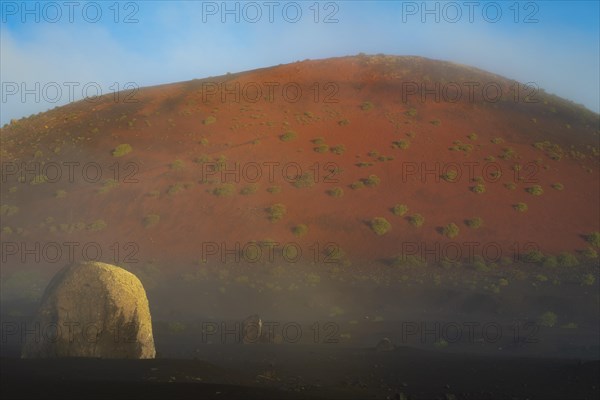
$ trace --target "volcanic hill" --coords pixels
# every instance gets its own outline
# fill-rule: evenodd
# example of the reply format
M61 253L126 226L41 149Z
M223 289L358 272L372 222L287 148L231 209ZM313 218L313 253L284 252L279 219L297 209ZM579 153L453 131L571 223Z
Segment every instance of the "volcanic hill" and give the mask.
M57 268L63 267L69 249L64 242L77 242L75 258L82 258L82 246L91 258L101 249L101 261L122 264L151 261L165 271L189 271L199 263L220 263L222 258L252 261L258 248L294 243L288 258L309 264L334 259L345 265L386 265L399 254L418 251L425 257L438 257L451 247L466 256L468 243L477 243L473 252L485 258L482 248L491 246L510 259L534 248L545 254L574 253L588 249L589 234L599 229L599 115L541 90L470 67L417 57L358 56L306 61L239 73L146 88L84 100L12 122L1 129L3 174L1 192L3 241L13 243L4 249L3 275L28 262L23 246L40 246L41 262ZM46 244L57 243L63 255L59 262L51 260L56 251Z

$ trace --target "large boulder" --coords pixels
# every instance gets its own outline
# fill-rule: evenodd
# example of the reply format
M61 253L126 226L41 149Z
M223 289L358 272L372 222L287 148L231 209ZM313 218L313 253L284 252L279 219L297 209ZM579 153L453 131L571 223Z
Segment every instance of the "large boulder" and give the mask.
M148 300L144 289L139 279L128 271L112 265L99 262L81 262L64 268L51 280L42 298L41 304L33 324L26 327L22 358L73 357L119 358L146 359L155 357L155 351Z

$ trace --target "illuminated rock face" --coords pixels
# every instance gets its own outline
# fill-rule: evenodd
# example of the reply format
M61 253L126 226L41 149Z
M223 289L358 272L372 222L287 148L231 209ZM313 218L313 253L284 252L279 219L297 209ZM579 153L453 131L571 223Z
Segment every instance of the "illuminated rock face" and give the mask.
M34 322L27 326L26 341L22 350L22 358L78 357L146 359L155 357L155 351L148 300L144 288L137 277L124 269L108 264L97 262L82 262L66 267L57 273L46 289Z

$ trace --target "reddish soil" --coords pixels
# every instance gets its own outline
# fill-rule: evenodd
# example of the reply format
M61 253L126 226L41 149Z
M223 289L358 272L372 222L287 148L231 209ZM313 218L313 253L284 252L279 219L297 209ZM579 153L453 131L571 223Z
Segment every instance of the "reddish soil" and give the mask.
M136 102L125 102L126 92L116 101L113 95L100 98L97 102L82 101L10 123L1 129L3 170L2 205L18 205L18 213L2 216L2 226L14 231L7 240L34 242L94 241L103 245L103 260L126 264L124 243L132 241L140 245L135 257L141 261L152 260L167 270L188 269L202 257L202 242L222 243L227 248L267 239L300 243L306 263L314 260L314 244L335 243L353 264L367 266L401 253L405 243L425 243L427 248L456 241L466 255L465 242L497 243L505 256L512 257L533 243L544 253L575 252L589 247L584 236L598 229L599 214L598 143L598 116L557 97L538 92L531 97L537 102L526 102L527 91L521 86L518 100L513 99L516 82L471 68L417 57L359 56L297 63L218 77L146 88L130 95ZM227 177L217 173L208 178L217 182L202 183L203 165L193 161L201 156L225 156L229 170L237 164L253 173L250 163L261 163L263 171L255 194L239 194L250 182L242 176L229 197L211 194ZM29 184L36 173L25 172L25 182L17 182L18 174L10 174L6 163L55 163L98 163L104 175L94 185L83 180L81 167L75 167L75 182L68 182L66 166L60 179L36 185ZM432 89L437 84L452 89L452 81L463 89L460 102L436 101L433 94L421 101L419 95L406 95L406 87L414 82ZM297 188L282 177L282 166L297 162L305 172L319 169L313 187ZM503 174L496 182L485 181L485 194L474 194L466 163L475 163L474 176L494 180L482 170L490 155ZM486 101L477 88L474 99L469 99L466 82L494 83L502 87L503 98L496 102ZM399 202L408 205L408 215L419 212L426 218L423 226L415 229L405 218L393 215L389 209ZM89 223L102 218L108 226L100 231L83 230L65 233L61 224ZM207 90L222 82L231 88L240 83L239 102L230 93L225 100ZM369 221L378 215L391 222L391 230L381 237L370 230ZM344 154L317 153L311 141L319 136L327 146L345 145ZM460 163L463 173L453 183L439 179L448 163ZM285 99L280 88L291 82L302 87L302 95L296 103ZM103 194L98 193L105 179L114 178L114 162L120 163L119 185ZM349 184L373 174L380 178L380 185L353 190ZM279 202L288 210L280 221L270 222L266 209ZM444 238L439 229L453 221L461 229L454 239ZM131 144L133 152L117 158L110 154L120 144ZM466 227L464 220L478 216L485 222L479 230ZM290 229L297 224L307 224L309 233L297 239ZM148 214L160 215L160 223L145 229L143 221ZM22 261L10 255L3 273L12 271ZM261 85L263 98L250 103L254 96L251 83ZM341 198L333 198L326 191L337 185L345 191ZM457 140L472 147L469 151L448 150ZM186 182L188 187L175 194L168 194L169 186ZM406 173L412 167L436 171L424 176ZM536 197L525 190L535 184L541 185L544 194ZM272 182L268 176L267 162L279 163ZM267 82L279 83L272 99L267 98ZM408 149L392 148L393 141L409 140ZM521 177L532 182L515 179L514 164L522 164ZM117 241L122 251L117 258L108 246ZM525 201L529 210L521 214L512 206ZM279 137L291 129L296 139L286 142ZM532 144L545 141L554 148L538 149ZM380 162L370 151L395 159ZM271 194L265 189L276 184L282 192ZM204 255L208 262L219 263L218 255ZM169 165L178 159L184 163L179 171ZM508 147L515 152L506 159L499 158ZM216 123L202 124L208 116L216 116ZM55 198L56 190L66 190L65 198ZM563 183L564 191L551 188L552 183ZM337 168L342 172L331 179L330 169ZM372 166L358 167L357 162L370 162ZM138 183L127 182L128 171ZM502 143L491 143L494 138L502 138ZM515 182L514 191L504 186Z

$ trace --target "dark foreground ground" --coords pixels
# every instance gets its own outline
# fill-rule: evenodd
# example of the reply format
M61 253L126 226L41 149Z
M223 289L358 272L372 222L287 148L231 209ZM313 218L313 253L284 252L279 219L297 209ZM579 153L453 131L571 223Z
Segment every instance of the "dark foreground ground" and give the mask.
M113 360L78 359L46 360L26 360L10 357L1 358L1 381L0 398L5 399L303 399L475 399L479 400L492 399L600 399L600 362L545 358L525 358L454 354L401 347L389 352L377 352L371 349L321 345L232 345L228 346L209 346L222 361L217 364L195 359Z

